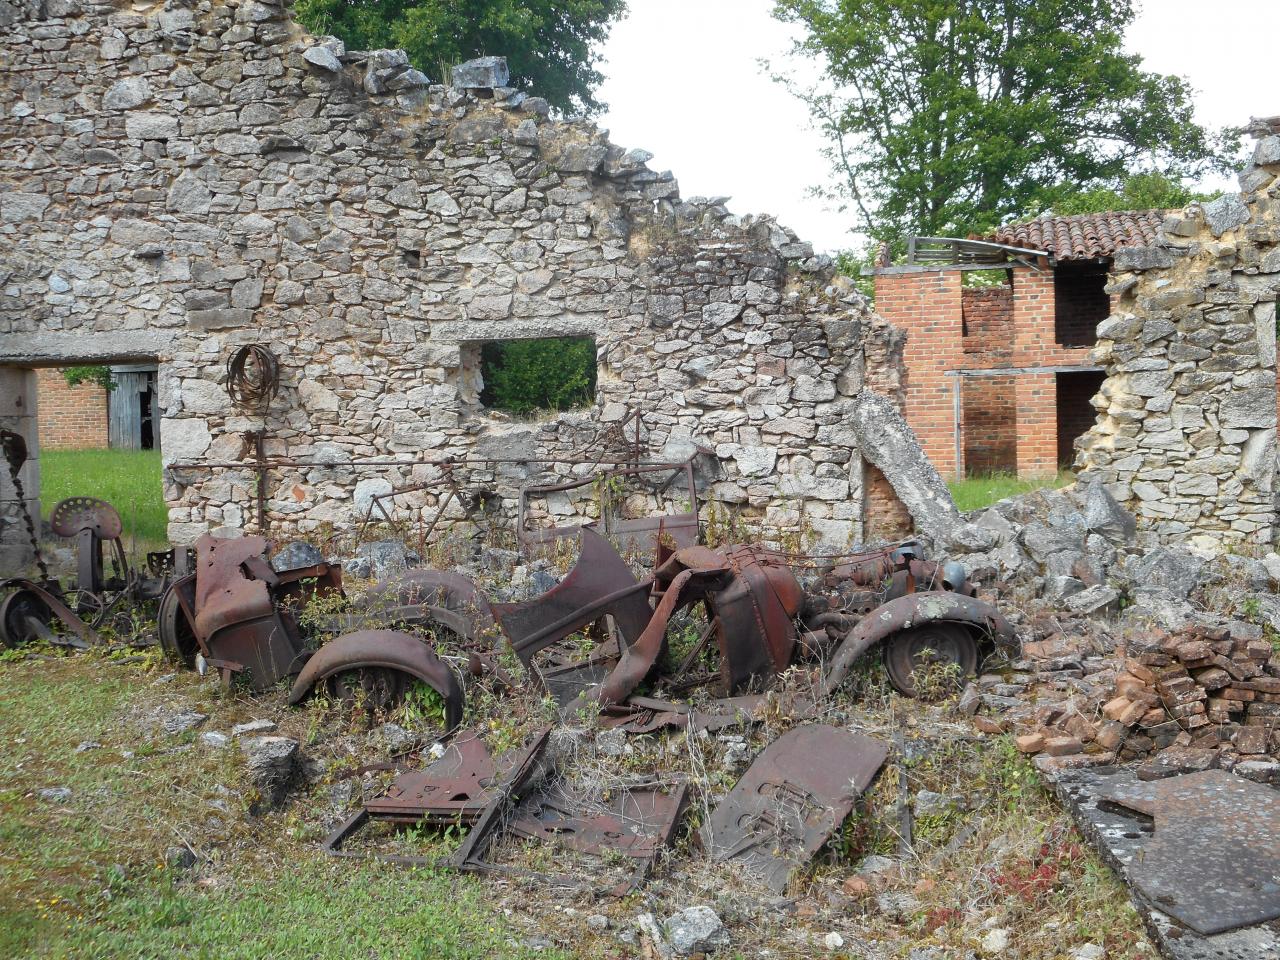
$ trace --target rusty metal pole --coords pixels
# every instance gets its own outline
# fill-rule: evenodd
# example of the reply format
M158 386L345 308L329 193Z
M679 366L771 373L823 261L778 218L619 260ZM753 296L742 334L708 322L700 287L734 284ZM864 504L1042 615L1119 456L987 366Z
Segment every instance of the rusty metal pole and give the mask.
M254 444L255 472L257 479L256 501L257 507L258 535L266 537L269 532L269 523L267 509L267 494L266 489L270 470L265 453L264 436L263 430L249 432Z

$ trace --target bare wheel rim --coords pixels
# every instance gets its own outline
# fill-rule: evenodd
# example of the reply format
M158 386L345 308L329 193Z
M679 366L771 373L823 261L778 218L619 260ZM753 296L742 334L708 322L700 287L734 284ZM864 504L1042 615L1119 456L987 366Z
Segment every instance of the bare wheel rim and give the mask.
M960 625L949 623L932 623L896 633L886 641L884 660L890 681L896 690L908 696L915 697L919 696L915 682L915 671L924 665L956 664L962 676L972 676L976 671L979 658L978 646L971 633Z
M46 603L37 595L29 590L19 590L10 594L0 605L0 641L3 645L16 647L24 645L38 639L38 635L27 622L28 616L35 619L46 625L51 624L53 617Z
M161 598L157 615L157 631L162 649L170 660L189 669L194 669L198 645L196 638L189 622L179 602L176 589L170 588Z

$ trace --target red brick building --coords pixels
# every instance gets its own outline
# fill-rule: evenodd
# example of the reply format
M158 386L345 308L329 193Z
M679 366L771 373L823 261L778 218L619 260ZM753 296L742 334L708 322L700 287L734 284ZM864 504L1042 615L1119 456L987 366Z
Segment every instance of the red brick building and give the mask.
M105 448L109 445L108 414L108 391L97 383L83 382L74 387L68 385L62 371L54 368L44 368L37 372L37 402L38 428L41 447L48 450L69 449Z
M73 387L68 385L63 369L43 368L37 371L37 411L40 446L46 450L111 448L128 449L152 449L157 445L153 430L155 401L156 369L154 365L119 365L111 367L115 387L110 392L96 382L84 381Z
M1089 361L1098 323L1109 315L1112 301L1104 289L1116 249L1152 243L1166 212L1158 210L1043 218L1002 228L986 241L914 239L905 265L880 265L873 270L877 312L906 332L906 415L930 458L944 475L1014 470L1023 477L1050 474L1074 460L1073 441L1093 425L1095 413L1089 401L1102 384L1103 372ZM980 271L985 285L974 284L971 271Z

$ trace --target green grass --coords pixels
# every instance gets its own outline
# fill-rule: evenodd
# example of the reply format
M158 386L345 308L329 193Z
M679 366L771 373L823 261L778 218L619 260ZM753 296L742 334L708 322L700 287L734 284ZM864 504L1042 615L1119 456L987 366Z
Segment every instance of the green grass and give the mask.
M13 651L0 659L0 859L0 957L74 958L267 958L532 958L479 879L428 869L413 870L329 858L317 849L321 815L304 796L292 808L260 818L246 817L237 787L244 763L234 747L216 752L190 745L195 736L139 733L137 719L173 710L174 697L212 714L225 730L239 706L191 673L157 684L163 664L118 664L97 656L31 657ZM212 859L199 880L172 871L162 863L165 847L187 842ZM209 801L226 784L229 828L211 826ZM40 788L69 786L73 796L63 805L38 799ZM78 742L100 740L101 748L75 753ZM545 949L536 957L563 960L565 953Z
M46 520L55 503L70 496L93 496L111 503L120 514L124 525L123 539L127 547L135 533L140 544L159 545L167 541L167 510L163 498L160 451L144 451L91 449L84 450L43 451L40 456L42 513Z
M1012 473L976 474L961 480L951 480L948 484L957 507L962 513L983 508L1005 498L1044 488L1059 488L1074 482L1074 476L1070 471L1064 470L1054 475L1023 479Z

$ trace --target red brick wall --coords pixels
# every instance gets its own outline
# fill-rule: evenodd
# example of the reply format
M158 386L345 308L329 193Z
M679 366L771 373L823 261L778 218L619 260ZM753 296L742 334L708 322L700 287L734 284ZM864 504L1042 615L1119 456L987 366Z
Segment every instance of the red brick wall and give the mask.
M962 426L965 469L969 473L1009 472L1016 469L1016 411L1013 377L976 377L964 379L962 385ZM963 354L966 367L973 368L1011 367L1013 356L1013 287L1007 285L963 288L962 309L964 324Z
M874 464L867 463L864 472L864 495L865 541L870 542L901 539L911 535L914 530L914 520L882 472Z
M1055 283L1055 272L1050 269L1036 271L1029 267L1018 267L1013 270L1015 339L1014 346L1014 365L1022 367L1076 365L1089 365L1089 346L1066 347L1057 342ZM1054 373L1021 375L1017 378L1015 398L1018 412L1017 472L1023 478L1055 473L1058 468L1059 443L1057 382Z
M958 271L929 271L913 273L880 275L875 276L876 311L907 334L904 356L906 372L904 413L927 455L944 477L954 476L956 468L955 453L953 378L945 377L945 371L965 367L962 345L962 274Z
M944 476L953 476L956 468L953 383L945 372L965 368L1076 366L1089 365L1089 345L1063 346L1060 333L1077 342L1094 338L1086 328L1097 314L1096 292L1077 295L1078 287L1064 286L1074 299L1063 307L1064 328L1059 326L1054 269L1020 266L1010 269L1010 287L962 288L963 271L945 270L876 275L876 311L907 333L905 413L929 457ZM1074 393L1059 403L1056 375L1049 373L995 378L969 378L962 386L962 443L969 472L1015 469L1023 477L1055 473L1059 465L1060 433L1067 444L1092 422L1093 410ZM1066 419L1060 432L1059 413Z
M68 386L61 370L49 368L39 370L37 376L38 437L41 449L53 450L62 449L105 448L109 445L107 391L95 384L83 383L73 388Z

